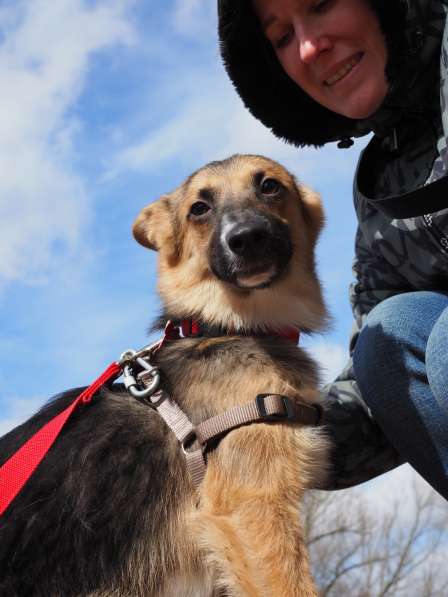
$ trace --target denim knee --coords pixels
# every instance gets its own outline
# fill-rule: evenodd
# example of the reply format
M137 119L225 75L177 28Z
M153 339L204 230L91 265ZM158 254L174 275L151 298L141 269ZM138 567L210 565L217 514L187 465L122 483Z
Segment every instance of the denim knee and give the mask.
M443 496L448 500L448 446L447 442L448 410L442 408L437 400L428 380L426 360L432 365L438 363L438 373L444 372L446 368L441 365L443 352L443 336L448 320L448 297L442 294L424 291L399 295L384 301L371 311L359 336L354 353L354 371L362 396L372 412L374 418L397 451ZM442 379L437 383L445 388L447 383Z
M368 315L358 338L353 357L355 376L363 395L369 405L373 402L378 404L390 395L390 386L393 385L397 393L408 392L410 376L426 376L425 367L425 355L428 339L434 326L444 309L448 307L448 297L439 293L424 291L396 295L379 303Z
M448 410L448 308L446 308L439 317L432 330L428 340L425 358L428 381L432 391L436 399L442 408Z

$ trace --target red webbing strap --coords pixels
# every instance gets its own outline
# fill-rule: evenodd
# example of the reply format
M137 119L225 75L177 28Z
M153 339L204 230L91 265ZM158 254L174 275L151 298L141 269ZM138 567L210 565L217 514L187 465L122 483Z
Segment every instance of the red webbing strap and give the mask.
M57 438L67 420L80 402L86 403L90 402L93 396L107 381L117 378L121 373L121 368L119 364L114 362L106 369L102 375L85 390L63 411L47 423L24 444L0 467L0 516L1 516L26 483L45 456Z

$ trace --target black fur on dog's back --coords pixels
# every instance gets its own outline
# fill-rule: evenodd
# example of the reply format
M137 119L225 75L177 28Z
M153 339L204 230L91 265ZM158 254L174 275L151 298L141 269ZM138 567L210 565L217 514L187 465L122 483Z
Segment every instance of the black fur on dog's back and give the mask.
M135 585L134 595L142 595L141 590L146 584L147 594L152 594L159 579L158 568L174 566L173 557L159 548L167 531L167 520L175 518L175 510L185 506L185 472L177 444L158 416L148 407L131 397L117 383L111 391L104 390L87 405L80 405L67 423L64 431L24 488L0 519L0 595L6 597L38 597L84 595L94 591L110 594L121 585L128 590ZM79 389L66 392L54 400L27 422L0 439L0 455L3 462L39 428L67 406L80 393ZM136 569L147 577L134 582ZM139 564L144 557L145 567Z

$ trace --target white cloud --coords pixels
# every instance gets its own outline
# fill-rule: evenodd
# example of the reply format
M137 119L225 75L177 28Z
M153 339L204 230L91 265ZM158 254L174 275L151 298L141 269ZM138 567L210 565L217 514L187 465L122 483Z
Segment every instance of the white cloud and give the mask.
M225 158L234 153L252 153L265 155L280 162L309 184L319 184L325 179L334 181L338 178L350 177L353 167L353 155L337 149L334 145L321 149L318 156L315 149L298 149L279 140L246 110L222 70L210 69L191 71L187 77L173 77L165 89L157 91L166 98L166 105L172 105L172 97L177 98L177 111L163 116L162 121L157 127L151 126L144 130L139 140L133 141L117 153L106 176L110 178L131 170L146 172L158 171L163 166L172 163L188 172L212 160Z
M320 365L322 382L327 383L332 381L340 374L347 362L349 355L346 347L336 344L325 342L319 342L315 343L311 342L307 349L308 351Z
M195 37L199 35L215 36L216 24L216 3L202 0L176 0L173 16L173 23L177 32L188 36Z
M8 401L10 407L7 418L0 418L0 437L2 436L15 427L23 422L37 411L45 402L45 398L37 395L36 397L24 399L25 398L11 397Z
M93 7L83 0L26 0L3 8L0 14L0 84L2 91L2 109L0 113L0 171L2 175L0 194L0 281L5 282L20 279L33 283L41 281L55 256L65 258L76 251L84 227L88 224L90 211L87 193L82 179L69 164L73 155L72 147L80 122L69 112L82 92L85 84L92 54L116 43L129 43L133 40L132 30L126 18L126 12L129 2L122 1L102 2Z
M180 59L175 52L162 52L160 59L166 62L166 69L171 75L160 80L155 88L151 87L147 101L143 101L144 106L153 106L146 130L144 125L138 128L142 131L139 139L133 139L118 152L110 165L104 178L112 178L118 174L132 170L144 172L158 171L160 167L171 162L186 170L198 167L211 160L223 158L235 153L253 153L265 155L279 161L310 185L321 184L323 180L334 184L338 181L351 179L354 167L355 155L363 144L356 143L357 148L350 151L341 151L333 144L318 150L312 148L298 149L279 140L263 125L252 117L238 97L223 68L217 46L217 28L216 3L199 0L175 0L172 22L177 33L190 37L192 51L201 47L204 33L207 33L207 48L200 54L205 57L196 68L194 59ZM154 109L160 118L156 125L153 117ZM148 46L153 48L155 41L150 39ZM137 115L140 126L143 121L142 115Z
M400 508L398 515L403 522L411 520L414 513L414 503L412 497L414 493L414 488L423 493L434 491L428 483L410 466L406 464L365 484L361 488L365 495L365 498L375 512L387 512L391 510L394 501L400 500ZM444 503L442 498L437 494L441 504Z

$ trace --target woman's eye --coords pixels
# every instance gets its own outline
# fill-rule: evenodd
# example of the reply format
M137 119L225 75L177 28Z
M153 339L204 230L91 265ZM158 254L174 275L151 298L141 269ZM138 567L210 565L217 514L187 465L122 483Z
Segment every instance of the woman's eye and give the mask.
M200 201L193 203L191 207L190 208L189 215L191 215L197 217L201 216L208 212L211 208L210 207L207 203Z
M315 12L319 12L324 10L327 5L328 4L329 4L331 0L321 0L317 2L314 7Z
M277 49L281 49L287 46L291 39L291 33L289 32L277 38L274 41L274 47Z
M266 195L273 195L278 193L281 187L280 188L280 183L276 180L272 178L268 178L264 179L261 185L261 192Z

